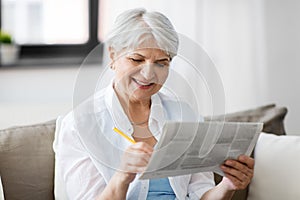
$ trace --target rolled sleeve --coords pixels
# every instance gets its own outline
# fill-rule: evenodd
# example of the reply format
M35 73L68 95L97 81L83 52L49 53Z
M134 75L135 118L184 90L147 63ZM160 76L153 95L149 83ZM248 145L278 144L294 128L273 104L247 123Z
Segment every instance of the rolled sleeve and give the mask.
M199 200L203 195L206 192L214 187L215 187L214 176L212 172L204 172L200 173L192 174L188 188L189 199L194 200L194 199L198 199Z
M56 161L62 178L64 182L65 187L68 198L74 200L95 199L104 189L106 185L105 180L95 166L89 155L82 144L79 138L75 129L70 124L64 120L61 127L60 131L58 135L58 140L56 148Z

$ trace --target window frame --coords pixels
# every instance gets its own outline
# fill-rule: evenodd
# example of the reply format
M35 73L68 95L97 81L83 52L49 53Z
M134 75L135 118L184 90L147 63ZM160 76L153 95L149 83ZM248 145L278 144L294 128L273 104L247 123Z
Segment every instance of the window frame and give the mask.
M98 39L98 26L99 4L99 0L88 0L88 21L89 37L87 42L83 44L56 44L50 45L44 44L24 45L20 45L20 62L16 65L22 65L30 63L35 64L50 64L48 63L56 64L60 64L61 62L65 63L67 62L71 64L74 63L82 62L83 60L100 42ZM2 23L2 17L0 13L0 30ZM0 12L2 8L2 0L0 0ZM71 58L64 61L63 62L64 58ZM25 60L30 60L29 62Z

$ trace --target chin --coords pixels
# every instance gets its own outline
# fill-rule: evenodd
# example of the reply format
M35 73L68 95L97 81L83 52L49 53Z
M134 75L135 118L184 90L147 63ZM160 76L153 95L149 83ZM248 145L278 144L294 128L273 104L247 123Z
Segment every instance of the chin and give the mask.
M135 100L141 100L139 101L146 100L150 100L152 95L156 94L158 92L151 92L139 91L135 91L132 96Z
M133 97L135 100L141 100L139 101L146 100L150 100L152 95L154 94L150 95L140 94L134 94Z

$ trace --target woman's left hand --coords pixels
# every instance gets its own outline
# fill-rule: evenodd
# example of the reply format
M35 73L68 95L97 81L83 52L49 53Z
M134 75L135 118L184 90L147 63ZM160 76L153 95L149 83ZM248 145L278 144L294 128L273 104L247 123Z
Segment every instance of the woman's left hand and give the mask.
M225 174L225 175L222 180L221 184L226 186L226 188L230 191L241 190L246 188L251 181L253 177L254 169L254 159L250 157L245 155L240 155L237 160L230 159L225 161L223 165L221 165L221 168Z

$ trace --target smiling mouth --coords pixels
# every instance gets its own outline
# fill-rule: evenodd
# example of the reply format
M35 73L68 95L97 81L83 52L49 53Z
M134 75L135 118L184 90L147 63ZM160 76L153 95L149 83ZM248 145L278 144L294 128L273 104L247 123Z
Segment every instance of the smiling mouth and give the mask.
M149 83L140 81L133 78L133 81L141 88L145 88L145 89L150 87L155 84L153 83Z

